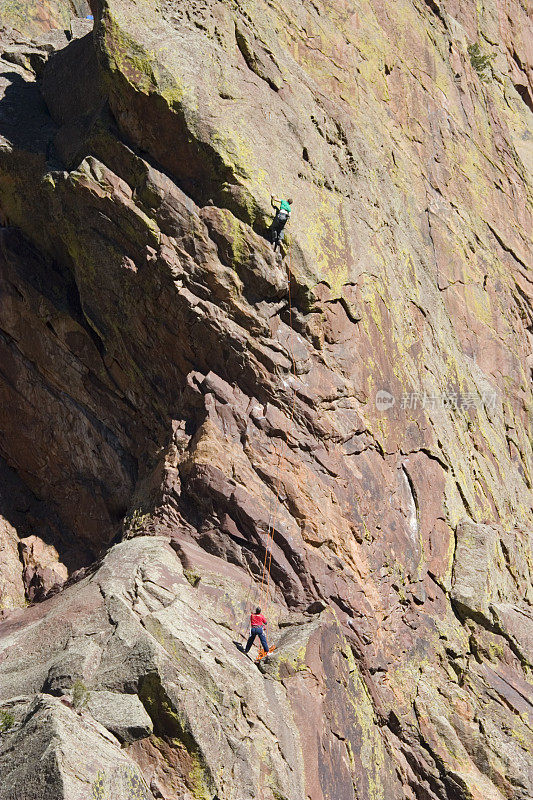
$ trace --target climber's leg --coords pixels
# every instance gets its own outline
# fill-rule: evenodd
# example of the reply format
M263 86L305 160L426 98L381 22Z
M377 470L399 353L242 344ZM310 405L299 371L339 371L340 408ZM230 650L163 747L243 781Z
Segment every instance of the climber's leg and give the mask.
M279 226L277 218L275 218L272 223L269 229L268 234L268 238L272 245L273 244L275 250L279 235Z
M245 648L245 653L248 653L257 635L261 635L259 633L259 628L258 628L253 627L251 631L248 641Z
M261 644L266 654L267 652L268 654L268 645L265 633L263 628L261 628L259 634L258 633L261 643Z

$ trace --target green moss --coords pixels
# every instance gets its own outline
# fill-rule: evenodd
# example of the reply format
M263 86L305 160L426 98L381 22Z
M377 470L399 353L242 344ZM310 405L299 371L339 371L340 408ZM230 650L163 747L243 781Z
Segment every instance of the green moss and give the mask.
M139 697L151 719L153 723L155 735L166 739L182 738L183 733L183 726L168 696L163 688L159 677L155 672L142 678L139 690Z
M142 679L139 689L139 697L151 719L153 723L155 736L165 740L184 753L186 757L181 761L186 765L184 778L190 791L197 800L211 800L216 791L212 776L206 764L202 753L185 719L174 707L162 685L158 674L152 673Z
M109 795L105 786L106 778L105 773L98 771L96 778L92 784L91 791L91 800L110 800Z
M189 786L193 794L193 796L199 800L212 800L213 795L213 791L211 787L211 782L206 781L206 775L205 770L199 760L195 759L193 765L190 770L187 777Z
M142 508L137 508L125 516L122 524L125 538L132 538L140 534L145 528L151 518L149 513L144 511Z
M15 717L11 713L4 710L0 710L0 733L4 733L11 729L15 722Z
M487 652L489 659L493 662L497 662L503 660L505 654L503 646L500 643L490 642L487 648Z
M78 679L75 682L72 688L72 701L75 708L79 710L86 706L90 696L90 692L82 681Z
M69 30L71 22L70 5L59 0L47 0L47 2L33 3L29 4L23 0L9 0L2 4L2 24L14 29L29 39L34 38L43 33L47 33L51 30Z
M289 799L286 794L284 794L273 786L270 786L271 791L273 796L276 800L289 800Z
M317 194L308 208L313 210L301 224L305 227L305 236L309 250L314 254L316 272L321 279L325 278L330 286L333 297L340 297L342 293L342 288L347 282L349 270L349 265L353 260L350 241L347 232L342 209L342 198L330 191L322 189Z
M308 669L305 659L306 659L306 654L307 646L305 643L296 650L290 653L283 652L279 654L278 659L280 665L284 664L290 668L291 672L297 673L295 672L307 671Z
M347 704L351 709L357 732L357 739L348 738L346 742L348 756L352 769L353 779L357 781L357 773L359 769L353 748L357 743L360 763L362 765L368 786L368 797L377 799L383 796L383 776L385 768L385 752L376 730L375 719L373 712L372 701L365 684L361 678L358 667L351 649L346 642L339 628L339 634L341 638L340 651L347 662L348 670L346 689Z
M126 779L126 789L128 793L128 800L149 800L152 796L152 795L139 773L132 769L130 769L127 774Z
M219 209L219 217L221 221L221 227L227 243L230 249L230 260L237 268L247 260L249 256L249 250L242 224L229 209Z
M491 78L489 72L494 55L495 54L484 54L478 42L467 45L467 49L470 59L471 64L478 75L483 82L488 82Z
M184 96L184 90L182 82L163 67L158 60L157 53L148 53L134 37L127 33L117 20L108 12L105 20L104 33L104 45L108 60L108 65L112 73L119 72L138 91L148 94L155 91L171 105L175 103L181 104Z
M192 587L196 588L201 579L201 575L194 570L188 569L184 569L183 573L185 577Z

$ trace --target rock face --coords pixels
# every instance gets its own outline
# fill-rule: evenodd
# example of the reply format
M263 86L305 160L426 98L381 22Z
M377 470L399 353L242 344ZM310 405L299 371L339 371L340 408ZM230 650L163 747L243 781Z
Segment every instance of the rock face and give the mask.
M256 797L259 792L284 797L328 796L402 797L391 755L377 727L374 709L351 650L332 611L326 610L285 627L279 641L280 656L264 666L264 678L250 659L236 648L233 640L246 612L249 587L241 571L188 545L181 556L201 578L193 587L175 551L159 537L139 537L112 548L96 572L50 599L3 624L0 702L14 716L12 727L1 737L2 798L13 797L24 787L31 797L40 797L51 782L58 797L60 779L66 798L86 798L100 786L110 797L129 798L128 782L138 782L141 797L206 797L231 795L238 785L239 797ZM51 766L34 777L36 763L44 760ZM59 653L58 641L69 642Z
M42 17L0 1L7 8L0 55L0 593L0 798L163 798L336 800L526 800L533 796L532 421L533 328L531 238L533 85L531 31L523 4L455 2L265 3L94 0L94 31L88 31L87 6L48 3ZM275 651L258 669L240 650L250 605L266 602ZM271 192L295 198L283 259L278 259L265 239ZM266 591L261 576L264 562L271 568Z

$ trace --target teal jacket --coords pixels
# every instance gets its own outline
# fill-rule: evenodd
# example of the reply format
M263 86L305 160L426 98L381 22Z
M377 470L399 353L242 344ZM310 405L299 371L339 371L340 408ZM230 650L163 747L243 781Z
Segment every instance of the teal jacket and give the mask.
M284 211L290 216L291 210L291 206L286 200L277 198L272 195L271 202L272 206L278 210Z

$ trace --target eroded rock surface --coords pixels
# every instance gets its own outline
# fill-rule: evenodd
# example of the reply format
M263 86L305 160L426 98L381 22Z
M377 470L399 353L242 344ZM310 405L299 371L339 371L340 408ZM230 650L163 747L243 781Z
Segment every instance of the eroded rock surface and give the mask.
M193 581L172 548L159 537L139 537L113 548L93 575L5 623L2 639L0 704L15 717L12 727L2 735L0 761L4 778L0 797L9 798L27 786L28 796L41 796L48 782L59 796L60 777L67 797L84 798L101 786L117 800L129 797L128 781L138 780L146 797L231 795L237 786L242 797L256 797L259 791L286 797L329 795L402 797L390 752L376 724L375 712L352 653L333 612L326 610L285 628L278 644L279 655L259 672L253 661L235 646L235 636L246 614L249 585L240 569L227 570L226 563L191 546L184 551L199 581ZM51 772L31 778L36 762L45 758ZM40 726L54 738L34 737ZM24 739L24 747L15 760L11 753ZM272 621L281 610L272 608ZM76 770L70 763L76 752Z
M431 800L532 797L532 500L531 29L522 3L433 2L300 4L97 0L94 31L85 33L81 4L67 37L58 22L67 7L47 5L49 18L5 30L0 82L0 452L8 492L1 492L2 599L0 704L10 724L0 738L4 797L50 798L151 797ZM279 647L259 671L237 648L250 604L261 600L261 572L268 547L271 634ZM271 190L296 199L282 261L265 240Z

